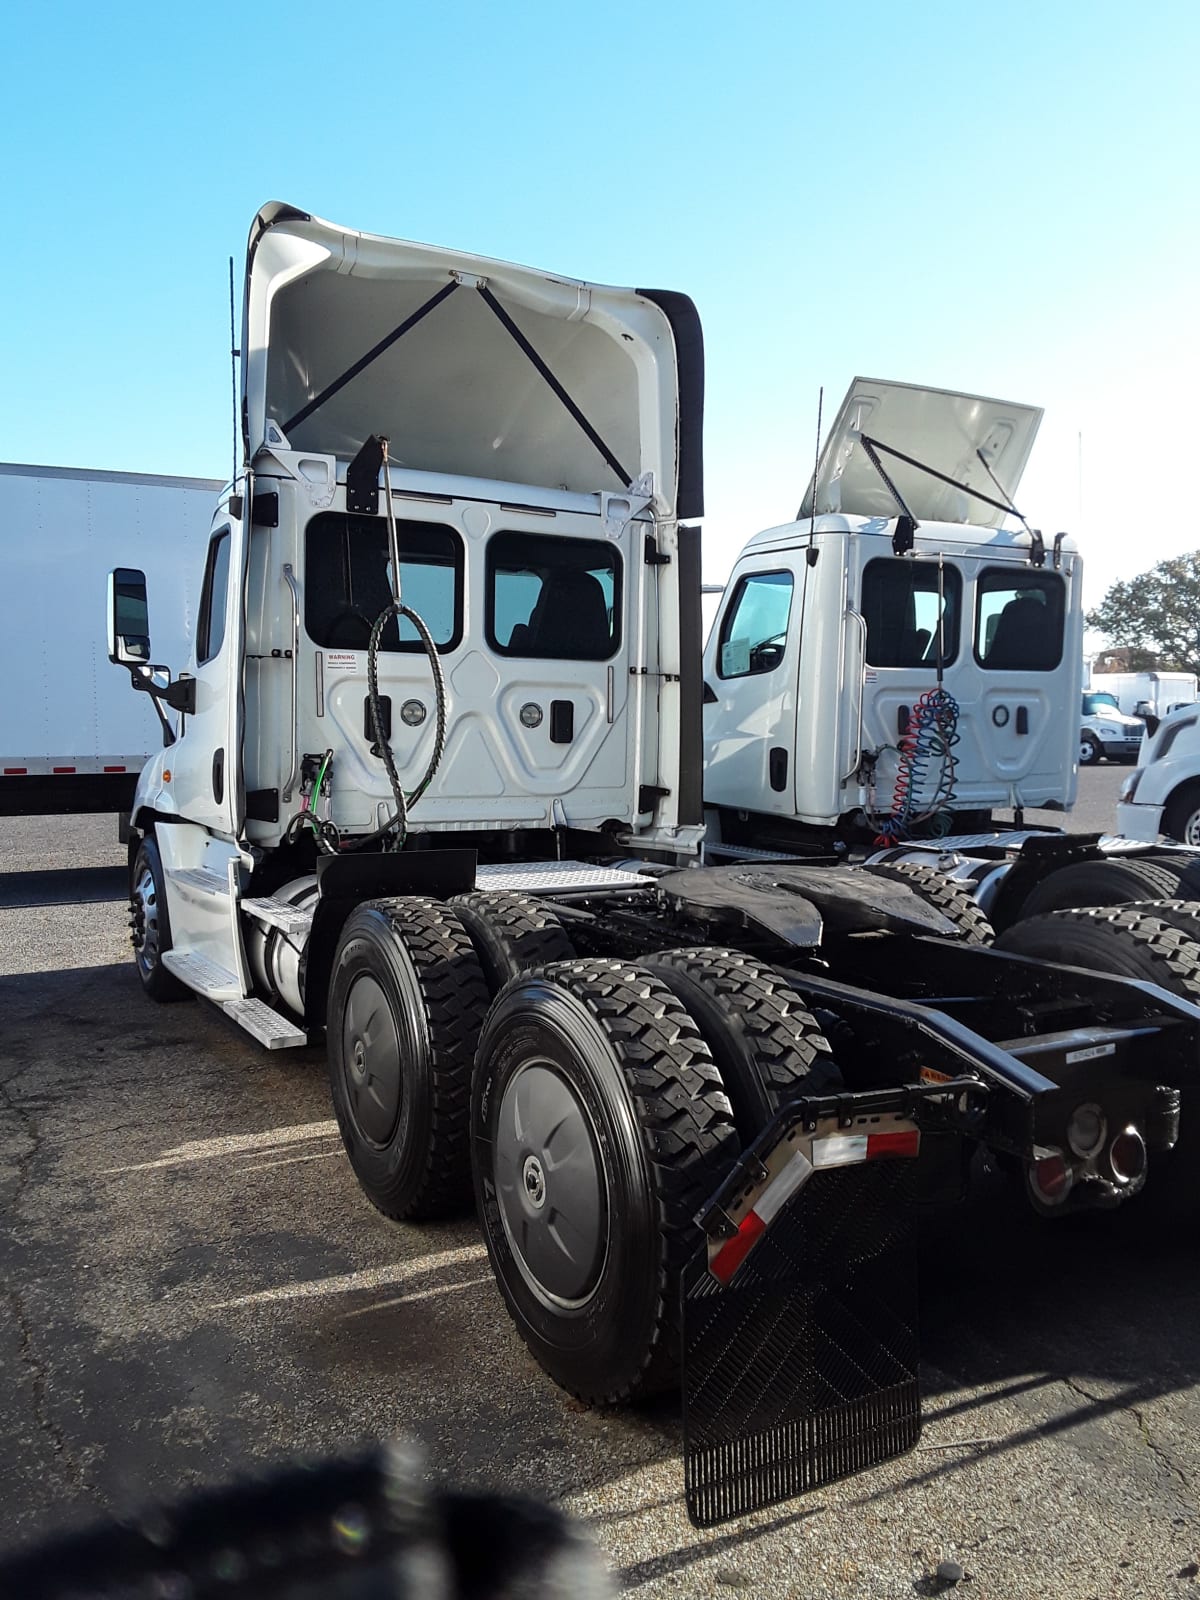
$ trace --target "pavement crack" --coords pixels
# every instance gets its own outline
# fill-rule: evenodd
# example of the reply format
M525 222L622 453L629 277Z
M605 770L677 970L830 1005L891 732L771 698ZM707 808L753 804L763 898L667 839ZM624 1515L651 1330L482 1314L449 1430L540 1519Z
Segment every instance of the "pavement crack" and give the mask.
M1143 1444L1176 1482L1191 1494L1194 1487L1189 1477L1154 1438L1142 1408L1133 1402L1094 1393L1073 1377L1063 1376L1060 1381L1069 1389L1093 1405L1104 1406L1127 1414L1134 1420Z

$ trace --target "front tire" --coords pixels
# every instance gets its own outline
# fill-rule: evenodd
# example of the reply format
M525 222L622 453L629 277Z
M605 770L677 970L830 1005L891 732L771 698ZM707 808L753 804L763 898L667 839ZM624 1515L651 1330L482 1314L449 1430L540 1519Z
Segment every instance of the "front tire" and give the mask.
M192 998L192 991L163 965L163 957L173 948L165 889L165 877L157 844L152 834L148 834L141 840L135 855L130 878L131 937L138 974L143 991L157 1002L166 1003Z
M469 1099L473 1054L488 1002L486 984L470 940L453 914L432 900L404 897L363 903L347 918L334 959L327 1014L327 1045L333 1106L347 1155L364 1193L382 1213L396 1220L439 1217L464 1209L470 1197Z
M1089 733L1082 733L1080 742L1079 763L1080 767L1095 765L1101 761L1103 754L1102 746L1096 737Z
M585 960L555 965L511 983L494 1004L481 1039L472 1094L472 1156L479 1209L493 1271L521 1338L552 1379L590 1404L614 1404L678 1382L681 1271L701 1240L693 1216L732 1167L740 1148L718 1070L693 1021L663 984L645 970L617 960Z
M1165 808L1163 818L1163 831L1170 839L1200 849L1200 784L1191 783L1177 791Z

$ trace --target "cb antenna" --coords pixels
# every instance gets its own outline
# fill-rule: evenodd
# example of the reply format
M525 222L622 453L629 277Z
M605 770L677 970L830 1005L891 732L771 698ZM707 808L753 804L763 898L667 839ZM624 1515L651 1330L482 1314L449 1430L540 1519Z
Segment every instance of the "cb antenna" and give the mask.
M236 345L234 273L234 260L232 255L229 259L229 304L230 326L231 382L232 429L232 456L233 466L231 481L235 482L237 477L238 455L237 376L237 361L240 356L240 351Z
M816 511L823 411L823 384L818 390L818 406L814 458L814 466L809 538L806 559L810 566L815 563L815 553L814 548Z

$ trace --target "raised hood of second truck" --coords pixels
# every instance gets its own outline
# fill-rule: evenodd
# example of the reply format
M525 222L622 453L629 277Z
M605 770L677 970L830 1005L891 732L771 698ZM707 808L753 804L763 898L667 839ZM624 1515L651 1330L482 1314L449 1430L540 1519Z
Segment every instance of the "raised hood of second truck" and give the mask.
M351 459L371 433L388 437L391 457L400 467L581 492L620 492L652 472L659 515L699 515L702 360L698 318L685 295L601 287L459 252L354 232L275 203L260 211L249 239L242 347L243 423L249 456L265 444Z
M809 484L798 516L827 513L894 518L900 510L860 442L863 435L995 500L1014 500L1044 412L1040 408L967 394L857 377L849 390L823 448L814 481ZM1003 521L1003 511L881 450L879 459L915 518L996 527ZM992 481L978 457L981 453L996 481Z

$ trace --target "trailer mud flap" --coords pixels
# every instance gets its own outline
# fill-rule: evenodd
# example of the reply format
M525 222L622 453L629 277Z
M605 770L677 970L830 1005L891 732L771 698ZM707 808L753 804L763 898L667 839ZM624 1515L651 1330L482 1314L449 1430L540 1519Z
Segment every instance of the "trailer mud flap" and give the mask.
M914 1125L871 1117L871 1134L840 1125L794 1129L767 1155L747 1158L740 1194L725 1189L703 1219L707 1242L683 1276L683 1399L686 1504L692 1522L709 1526L803 1493L912 1449L920 1435L918 1299L914 1219L917 1160L890 1158L916 1155L920 1138Z

